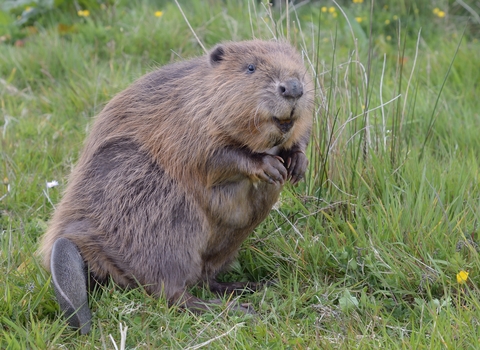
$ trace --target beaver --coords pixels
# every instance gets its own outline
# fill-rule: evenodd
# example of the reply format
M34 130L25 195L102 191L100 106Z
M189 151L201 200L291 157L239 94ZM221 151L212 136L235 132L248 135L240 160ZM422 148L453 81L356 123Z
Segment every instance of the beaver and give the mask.
M258 283L219 283L215 276L231 263L244 240L268 215L286 181L295 184L303 178L308 164L305 152L312 128L314 95L312 81L300 54L287 42L252 40L217 44L207 55L164 66L142 77L112 99L97 116L75 167L70 175L66 189L42 239L39 250L46 268L50 270L56 297L71 326L80 328L81 333L89 332L91 316L87 300L88 282L91 278L101 283L110 278L121 287L144 287L149 294L156 296L164 295L170 303L194 310L207 310L209 304L187 292L188 287L202 282L214 292L222 294L244 288L257 289Z

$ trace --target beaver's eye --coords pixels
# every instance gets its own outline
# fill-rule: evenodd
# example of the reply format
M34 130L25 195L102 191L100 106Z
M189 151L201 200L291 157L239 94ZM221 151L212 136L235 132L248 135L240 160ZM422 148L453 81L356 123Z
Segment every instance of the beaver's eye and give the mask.
M256 65L250 64L247 66L247 72L250 73L251 73L255 72L256 67L254 66Z

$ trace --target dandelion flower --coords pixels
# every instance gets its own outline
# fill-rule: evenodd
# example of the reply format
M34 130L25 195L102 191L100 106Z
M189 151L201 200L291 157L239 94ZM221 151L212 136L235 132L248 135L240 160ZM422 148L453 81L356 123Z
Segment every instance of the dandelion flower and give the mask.
M359 3L357 4L363 3L364 0L353 0L353 3Z
M439 8L434 8L433 11L434 14L436 14L440 11Z
M336 11L335 7L331 6L333 7L329 7L328 11L330 12L328 13L334 13Z
M157 17L161 17L163 15L163 11L157 11L153 14Z
M361 18L363 17L355 17L355 20L359 23L361 23L363 19Z
M444 11L439 11L435 14L440 18L444 18L446 14Z
M89 10L80 10L77 12L78 16L83 17L88 17L90 14Z
M395 14L393 17L393 20L397 20L398 18L397 14L396 16Z
M321 8L321 12L326 13L328 10L328 8L324 6Z
M463 284L467 282L468 278L469 272L462 270L456 275L457 281L459 284Z
M386 20L385 21L386 26L387 25L390 24L390 20L388 19Z

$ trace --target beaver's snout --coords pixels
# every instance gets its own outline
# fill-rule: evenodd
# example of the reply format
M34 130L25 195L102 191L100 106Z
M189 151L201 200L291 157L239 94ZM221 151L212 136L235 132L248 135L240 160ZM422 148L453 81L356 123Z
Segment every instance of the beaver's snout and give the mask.
M280 95L286 98L298 99L299 98L303 95L303 85L298 79L294 78L285 81L279 84L278 89Z

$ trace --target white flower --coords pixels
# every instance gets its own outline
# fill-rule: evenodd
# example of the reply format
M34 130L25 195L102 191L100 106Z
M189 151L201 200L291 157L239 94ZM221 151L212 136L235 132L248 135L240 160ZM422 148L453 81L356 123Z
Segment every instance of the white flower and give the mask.
M59 182L58 184L58 181L54 180L50 182L47 182L46 184L47 188L52 188L58 186Z

